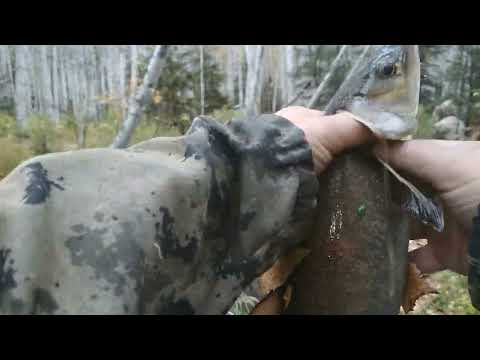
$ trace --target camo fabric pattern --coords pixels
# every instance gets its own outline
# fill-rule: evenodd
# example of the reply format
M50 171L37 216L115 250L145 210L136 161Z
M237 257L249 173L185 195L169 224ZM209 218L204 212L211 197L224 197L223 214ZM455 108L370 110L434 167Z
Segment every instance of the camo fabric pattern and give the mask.
M314 172L311 150L301 130L285 119L274 115L263 115L253 119L236 119L225 125L204 117L196 118L185 136L174 138L156 138L125 149L93 149L44 155L22 163L0 183L0 314L224 314L247 285L268 268L287 250L299 244L309 232L315 211L318 185Z

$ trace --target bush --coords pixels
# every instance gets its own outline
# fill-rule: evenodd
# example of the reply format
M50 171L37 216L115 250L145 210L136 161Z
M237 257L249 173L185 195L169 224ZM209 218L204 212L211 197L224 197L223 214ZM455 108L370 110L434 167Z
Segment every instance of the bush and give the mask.
M432 109L420 105L418 111L417 120L418 118L418 127L416 133L414 137L421 139L431 139L433 135L434 130L433 126L433 122Z
M0 138L0 148L2 149L0 152L0 179L6 176L16 167L22 162L30 158L33 154L27 145L20 143L13 137L6 138Z
M0 113L0 137L6 137L6 136L15 134L16 130L16 121L14 117L8 114L4 113Z
M244 116L242 112L241 111L232 109L227 106L224 106L223 108L213 111L210 116L216 120L220 122L225 123L235 118Z
M31 149L35 155L39 155L48 153L54 151L55 148L58 148L57 143L59 139L56 136L55 125L47 118L42 116L34 115L27 122L26 133L30 141Z

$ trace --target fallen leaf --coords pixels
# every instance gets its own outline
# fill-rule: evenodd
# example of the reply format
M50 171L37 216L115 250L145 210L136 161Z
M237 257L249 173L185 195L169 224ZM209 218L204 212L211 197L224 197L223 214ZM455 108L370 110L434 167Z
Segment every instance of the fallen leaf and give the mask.
M250 313L250 315L280 315L285 308L284 301L278 292L273 291L266 296L263 300L256 305Z
M288 286L284 294L283 293L284 309L282 310L285 310L288 306L290 303L292 297L293 289L291 285L288 285Z
M414 263L410 263L408 267L408 273L407 278L406 289L404 294L404 298L402 306L403 310L407 313L413 310L415 306L417 300L421 297L428 294L438 294L438 291L431 286L428 282L425 276L421 274L420 270L419 270Z
M409 252L417 249L427 245L428 241L427 239L413 239L409 241L408 252L409 250Z
M267 271L261 275L258 282L260 290L263 296L267 295L281 286L286 282L288 278L295 269L311 251L307 249L298 247L294 249L284 256L277 260L273 266Z

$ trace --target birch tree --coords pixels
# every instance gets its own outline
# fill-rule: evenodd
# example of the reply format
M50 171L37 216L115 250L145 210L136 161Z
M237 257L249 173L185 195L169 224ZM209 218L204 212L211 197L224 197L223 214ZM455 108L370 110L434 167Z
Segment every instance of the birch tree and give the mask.
M296 97L296 88L295 83L297 66L295 50L295 45L285 45L284 48L284 55L286 78L285 85L284 103L291 103L292 99Z
M242 109L243 108L245 104L244 94L245 94L244 82L243 65L243 50L240 46L235 53L237 53L238 63L238 93L239 105Z
M21 128L25 128L27 119L31 112L32 108L32 89L28 65L29 65L28 59L30 54L28 45L16 45L15 48L15 101L16 115L17 125Z
M204 115L205 109L205 91L204 70L204 49L203 45L199 45L200 55L200 101L201 105L200 107L201 111L201 115Z
M157 45L148 65L147 71L144 77L143 82L135 94L131 96L127 114L122 126L111 147L116 148L123 148L127 147L136 127L139 123L140 117L145 107L151 102L153 93L157 82L161 73L162 69L165 65L165 61L168 51L168 45Z
M58 121L58 114L55 110L54 99L53 94L52 73L52 69L50 65L49 58L49 53L50 47L47 45L41 45L39 51L40 49L40 73L39 71L40 84L38 93L39 93L40 100L42 112L51 120Z
M13 98L15 93L12 66L11 62L10 49L8 45L0 45L0 89L2 94L10 98Z
M226 85L227 95L230 102L233 103L235 102L235 80L237 76L238 72L237 68L238 64L238 58L235 53L235 48L232 46L227 46L227 55L226 78Z
M262 86L261 81L261 77L262 65L264 53L264 47L261 45L254 46L246 45L247 69L247 78L245 94L245 109L248 115L250 116L258 114L258 100Z
M130 83L129 94L135 93L137 85L138 69L138 52L137 45L130 45L131 61L130 79Z

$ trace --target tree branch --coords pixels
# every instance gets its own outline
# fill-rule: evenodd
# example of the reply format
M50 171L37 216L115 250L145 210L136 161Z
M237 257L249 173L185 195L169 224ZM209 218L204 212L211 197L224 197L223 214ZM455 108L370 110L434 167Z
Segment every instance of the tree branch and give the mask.
M314 94L310 100L307 106L308 108L312 108L315 105L324 89L328 83L332 76L340 66L343 59L343 55L345 54L347 47L347 45L343 45L336 57L332 63L330 70L328 72L324 77L322 81L316 90Z
M139 123L140 117L145 107L151 102L153 93L158 80L165 63L165 59L168 52L168 45L157 45L149 63L147 71L144 77L143 84L137 89L136 93L131 95L128 112L121 128L111 146L113 148L123 148L127 147L136 127Z

